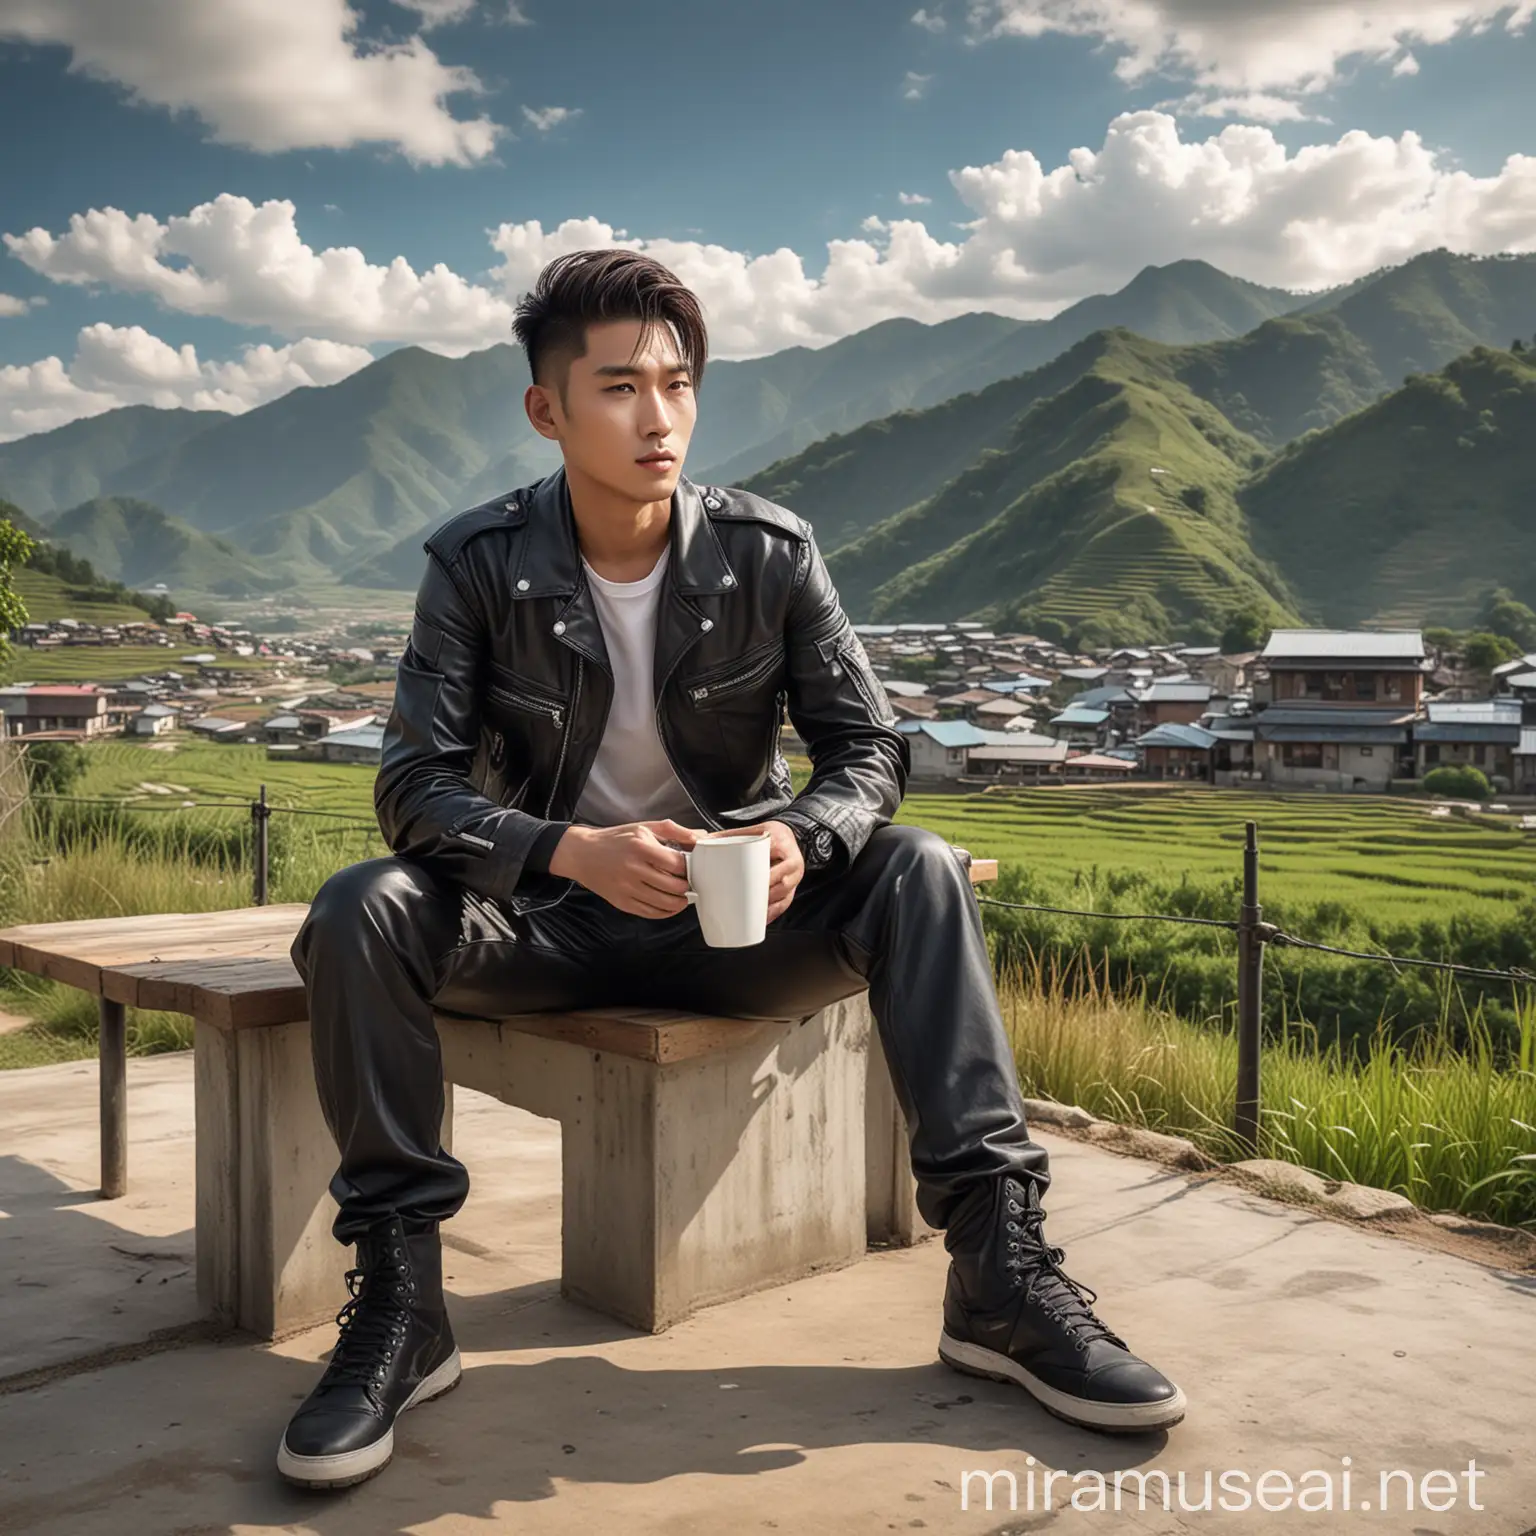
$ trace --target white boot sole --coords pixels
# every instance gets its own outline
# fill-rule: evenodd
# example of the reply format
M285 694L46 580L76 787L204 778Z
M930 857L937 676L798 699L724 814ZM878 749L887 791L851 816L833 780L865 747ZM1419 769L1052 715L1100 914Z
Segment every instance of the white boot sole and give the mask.
M394 1445L394 1430L392 1425L379 1440L353 1451L332 1456L301 1456L288 1451L285 1433L277 1455L278 1472L287 1480L311 1488L342 1488L361 1482L381 1471L391 1461ZM396 1416L448 1391L458 1384L462 1371L459 1351L455 1349L447 1360L419 1384L399 1410Z
M1182 1389L1175 1388L1175 1397L1154 1404L1117 1404L1084 1400L1049 1386L1005 1354L957 1339L942 1329L937 1353L945 1363L962 1372L1024 1386L1050 1413L1079 1426L1112 1432L1141 1433L1167 1428L1183 1420L1187 1401Z

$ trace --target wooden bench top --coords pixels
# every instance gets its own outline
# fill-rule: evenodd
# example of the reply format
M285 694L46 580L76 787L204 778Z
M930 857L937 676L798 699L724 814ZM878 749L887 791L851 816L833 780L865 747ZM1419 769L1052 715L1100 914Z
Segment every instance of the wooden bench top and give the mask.
M225 1029L272 1026L306 1019L308 999L288 951L309 908L306 902L189 913L168 913L15 926L0 930L0 963L133 1007L183 1013ZM653 1061L673 1061L702 1053L739 1034L743 1022L669 1010L617 1009L509 1016L517 1029ZM975 859L969 871L973 885L997 878L997 860Z

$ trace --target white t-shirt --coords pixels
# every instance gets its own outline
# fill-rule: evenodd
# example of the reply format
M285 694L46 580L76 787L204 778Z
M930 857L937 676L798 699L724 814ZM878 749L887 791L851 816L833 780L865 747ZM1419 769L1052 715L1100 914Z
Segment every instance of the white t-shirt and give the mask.
M608 826L637 821L671 818L688 827L701 823L688 795L669 764L656 730L653 676L656 626L663 579L670 553L668 545L650 574L634 582L615 582L598 575L583 557L582 561L600 619L614 680L614 693L602 740L572 819L582 824Z

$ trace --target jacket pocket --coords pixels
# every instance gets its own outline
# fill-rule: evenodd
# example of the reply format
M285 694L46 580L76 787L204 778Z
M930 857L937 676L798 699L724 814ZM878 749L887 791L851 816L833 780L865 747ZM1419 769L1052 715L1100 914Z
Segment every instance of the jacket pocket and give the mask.
M568 702L563 697L534 690L525 684L509 687L492 683L487 686L488 697L508 707L545 718L556 730L563 727Z
M709 708L738 693L749 691L765 682L783 663L786 652L785 643L781 635L771 641L722 666L697 674L685 682L687 693L696 708Z

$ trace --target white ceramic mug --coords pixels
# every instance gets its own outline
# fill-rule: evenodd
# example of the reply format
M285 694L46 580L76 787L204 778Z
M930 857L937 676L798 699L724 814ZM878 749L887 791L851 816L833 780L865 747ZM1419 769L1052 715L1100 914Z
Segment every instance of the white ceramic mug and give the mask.
M742 947L764 941L771 865L771 836L765 829L757 832L721 833L698 839L693 848L683 850L689 886L685 899L698 907L700 927L706 943L713 947Z

